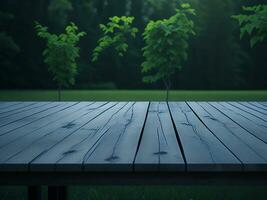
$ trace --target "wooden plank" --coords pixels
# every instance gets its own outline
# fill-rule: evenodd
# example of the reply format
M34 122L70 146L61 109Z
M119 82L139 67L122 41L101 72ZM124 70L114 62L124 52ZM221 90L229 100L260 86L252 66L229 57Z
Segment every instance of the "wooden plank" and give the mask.
M267 107L266 107L261 104L257 102L247 102L250 104L262 110L263 110L267 111Z
M267 107L267 102L257 102L266 107Z
M70 109L69 109L61 115L59 117L61 118L54 118L53 117L54 121L50 121L49 125L44 125L40 124L42 127L31 131L30 129L23 129L20 133L19 129L12 134L18 135L22 137L17 140L14 140L14 142L8 144L8 146L4 145L0 152L0 163L5 160L26 148L34 142L43 137L47 134L50 134L59 127L64 126L65 121L71 121L73 116L73 119L82 115L88 112L90 112L93 107L92 103L80 103ZM9 138L12 136L8 133L7 137L1 137L1 141L7 142L11 140ZM35 126L39 126L39 122ZM24 135L23 135L25 130L26 134ZM31 132L27 133L27 130ZM80 110L83 109L85 110ZM48 119L43 119L46 120Z
M256 110L250 108L246 106L241 104L242 103L234 102L229 102L229 104L243 111L242 113L246 113L250 114L247 116L251 117L252 114L253 118L252 119L256 118L255 117L259 119L261 119L259 120L266 124L266 128L267 126L267 116L264 114L258 111L254 111Z
M3 108L0 110L0 114L2 114L14 111L25 108L26 107L36 104L38 103L34 102L21 102L21 103L6 107L7 108Z
M67 110L59 115L57 114L54 119L54 117L51 118L55 120L50 122L48 125L44 126L41 124L42 127L36 129L31 131L25 135L23 135L23 131L25 131L25 129L20 132L15 132L16 135L20 135L22 133L23 136L20 139L16 140L7 146L2 148L3 149L0 153L0 162L5 160L13 156L29 146L36 141L47 135L52 134L59 128L61 127L68 128L66 125L67 122L71 123L71 122L88 113L105 104L104 102L94 103L96 104L89 102L82 102ZM39 122L37 122L36 126L38 127L39 126ZM46 120L48 119L43 119Z
M0 136L0 152L2 147L3 148L7 145L9 145L16 140L19 140L26 135L38 130L49 125L49 124L61 119L65 117L71 112L75 112L75 111L83 108L88 106L88 104L86 103L69 102L65 103L61 103L60 106L55 108L49 112L41 118L35 121L24 126L18 128L14 130L6 132L2 132Z
M14 116L4 117L0 118L0 127L2 127L12 123L16 122L20 120L22 120L28 117L41 112L59 105L60 104L53 102L55 103L42 102L37 104L39 105L32 110L30 110L20 113L19 113Z
M142 136L140 145L135 159L134 166L135 171L185 171L185 163L177 140L176 135L171 118L168 108L167 104L164 102L152 102L150 105L148 114L144 129Z
M214 134L242 163L246 171L257 171L259 170L263 171L267 171L267 144L252 135L244 129L213 107L207 103L203 102L200 103L192 102L189 105L199 117L202 121Z
M121 111L117 117L112 120L107 124L105 133L95 144L87 153L85 157L84 164L84 169L88 171L119 171L133 171L133 164L143 126L144 124L148 107L148 103L142 102L138 102L136 103L130 103L130 107L125 107L125 109Z
M0 109L3 109L17 105L23 103L21 102L0 102Z
M267 109L259 107L260 106L255 105L251 102L239 102L240 104L244 106L253 110L253 111L257 111L255 112L257 115L257 112L263 114L267 120Z
M53 109L60 107L61 104L57 102L49 104L47 104L42 106L42 107L35 109L31 111L26 112L13 116L10 118L8 117L1 121L5 121L5 125L0 126L0 135L2 135L6 134L6 133L19 128L25 126L38 120L46 116L51 113L53 113Z
M211 105L221 112L227 116L240 126L245 129L256 137L267 143L267 130L265 126L260 125L250 118L247 118L249 117L243 115L240 110L228 104L226 104L222 102L218 103L219 102L210 102L212 103L208 103Z
M1 110L8 109L6 110L4 112L9 110L9 109L13 109L11 108L15 106L17 107L20 103L21 104L25 102L0 102L0 113L3 111ZM28 102L31 103L35 103L33 102Z
M79 117L85 114L90 111L93 107L91 103L79 103L81 104L75 106L74 108L70 109L63 113L64 115L60 117L60 119L54 121L49 124L49 126L43 126L40 128L30 132L17 140L4 146L0 150L0 163L17 154L32 144L39 139L45 136L50 134L59 127L64 126L66 121L70 121ZM10 134L9 137L5 138L1 137L1 141L5 139L6 139L6 142L10 140ZM16 136L17 135L23 134L23 132L15 132ZM83 109L85 110L81 110L81 108Z
M36 159L47 151L62 140L75 132L80 129L85 125L96 117L101 114L114 105L114 103L107 104L102 102L98 102L89 106L88 109L80 110L79 112L71 113L66 117L51 124L49 126L25 136L20 140L14 142L12 146L11 145L3 149L0 153L0 160L1 166L0 170L21 170L23 171L28 170L28 164L32 161Z
M118 116L120 116L124 113L123 111L132 104L129 103L121 102L107 110L102 114L71 135L60 142L44 154L33 161L30 166L31 170L38 171L48 171L52 170L65 171L80 171L83 169L83 165L91 148L109 131L110 127L110 123L118 122Z
M24 112L32 110L32 112L35 108L39 108L43 106L43 104L37 103L33 103L35 104L31 104L26 106L19 109L16 109L8 112L2 113L0 115L0 119L7 118L13 115L17 115L19 113L24 113ZM49 102L45 102L44 101L45 105L49 104Z
M186 160L187 168L188 171L238 171L242 170L242 164L214 135L199 119L198 117L185 102L170 102L169 104L174 123L180 139L183 149Z
M220 103L227 107L228 107L234 111L238 113L244 117L252 121L258 125L266 129L267 131L267 122L262 119L255 114L250 113L239 108L238 105L235 104L235 102L231 103L222 102Z

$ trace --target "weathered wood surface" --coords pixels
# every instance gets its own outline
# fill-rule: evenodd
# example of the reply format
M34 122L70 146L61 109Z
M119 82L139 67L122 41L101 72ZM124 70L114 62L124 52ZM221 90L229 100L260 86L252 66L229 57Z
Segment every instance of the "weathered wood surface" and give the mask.
M267 115L267 108L265 108L259 104L251 102L241 102L239 103L249 108L262 114ZM257 116L257 113L256 114ZM266 119L266 116L265 117Z
M248 113L245 113L235 107L232 106L224 102L212 102L211 105L216 108L221 112L227 116L236 123L240 126L245 129L256 137L267 143L267 133L266 135L267 130L264 124L259 124L259 119L258 119L251 115L248 115ZM254 119L254 120L252 119L253 117Z
M170 103L170 108L177 131L179 135L184 152L187 164L188 171L232 171L241 170L241 163L215 136L199 119L197 115L193 111L186 103L182 102L174 103Z
M181 172L185 171L200 172L206 172L267 171L267 102L168 102L104 102L0 102L0 172L8 171L13 172L22 171L51 172L56 171L121 172Z
M176 134L175 130L174 130L170 114L168 108L167 103L163 102L158 103L152 102L150 106L141 141L138 153L137 154L135 162L135 170L138 171L185 171L185 163L180 149L177 141Z
M207 103L203 102L199 103L193 102L188 104L192 108L209 130L211 130L214 135L221 141L221 143L231 151L242 164L245 170L249 171L251 169L253 170L257 168L261 168L265 169L267 165L267 146L265 143L249 133L249 132L239 126L230 119L221 113L216 109Z
M258 109L259 107L261 111L267 111L267 107L258 102L249 102L249 104L250 104L257 107Z

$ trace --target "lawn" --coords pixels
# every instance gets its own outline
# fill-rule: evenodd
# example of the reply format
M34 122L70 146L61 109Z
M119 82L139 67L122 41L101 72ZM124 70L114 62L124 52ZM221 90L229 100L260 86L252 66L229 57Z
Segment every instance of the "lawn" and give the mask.
M225 200L223 199L232 200L236 200L240 199L245 200L255 199L260 200L265 200L267 195L267 187L261 186L254 186L250 187L246 186L197 186L130 186L70 186L68 192L68 200L87 200L91 199L96 200L150 200L200 200ZM26 187L0 187L0 200L27 200L27 191ZM43 199L47 199L45 193L43 193ZM43 191L46 191L46 188L43 188Z
M62 92L62 100L65 101L149 101L158 101L165 100L165 91L153 90L66 90ZM170 96L170 100L175 101L267 101L267 91L171 91ZM52 101L57 100L57 91L53 90L2 90L0 93L0 101Z
M214 199L218 200L223 199L260 199L266 199L267 193L267 187L259 186L254 186L250 187L246 186L213 186L209 187L205 186L137 186L93 186L89 187L81 186L73 186L69 188L68 196L70 200L85 200L89 199L100 200L108 199L113 200L127 199L132 200L139 199L137 200L147 199L160 200L166 199L171 200L175 199L188 200L194 200L203 199L205 200ZM62 96L64 101L142 101L146 100L157 101L165 99L165 93L164 91L118 90L111 91L103 90L94 91L82 90L68 90L63 92ZM267 91L171 91L170 100L181 101L263 101L267 101ZM57 100L57 91L38 90L34 91L30 90L14 91L1 90L0 93L0 101L52 101ZM26 187L10 187L0 186L0 200L18 200L27 199Z

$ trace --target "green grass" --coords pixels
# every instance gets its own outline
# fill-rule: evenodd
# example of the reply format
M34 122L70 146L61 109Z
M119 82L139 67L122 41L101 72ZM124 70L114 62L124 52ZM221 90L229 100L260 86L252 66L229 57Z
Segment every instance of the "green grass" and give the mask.
M93 186L87 187L73 186L69 188L68 196L70 200L85 200L89 199L100 200L108 199L113 200L122 200L126 199L133 200L143 200L148 199L159 200L163 199L172 200L176 199L183 200L202 200L238 199L247 200L252 199L263 200L267 199L267 187L254 186L250 187L232 186L213 186L209 187L205 186L144 186ZM104 90L100 91L76 90L68 90L63 92L62 96L64 101L149 101L158 101L165 100L165 91L154 91L150 90L146 91L136 90L115 90L111 91ZM181 101L267 101L267 91L171 91L170 100ZM57 100L57 91L37 90L33 91L31 90L12 91L2 90L0 93L0 101L52 101ZM0 187L0 200L18 200L27 199L27 191L25 187Z
M187 200L225 200L223 199L232 200L251 200L249 199L265 200L267 196L267 186L253 186L251 187L245 186L180 186L72 186L68 188L68 200L87 200L91 199L98 200L144 200ZM6 187L0 186L0 200L27 200L27 191L26 187ZM47 195L43 192L43 199L47 199ZM42 191L47 191L45 187Z
M182 200L202 200L200 199L209 200L221 200L225 199L234 200L240 199L245 200L255 199L260 200L265 200L267 196L267 186L255 186L251 187L247 186L89 186L70 186L68 189L68 200L87 200L91 199L98 200L125 200L123 199L132 200L144 200L148 199L159 200L173 200L177 199ZM27 200L27 188L22 186L0 186L0 200ZM44 192L42 195L43 199L47 199L47 196ZM44 186L42 191L48 191Z
M256 199L261 200L266 199L267 191L267 187L260 187L256 188L246 187L237 187L231 186L225 187L214 187L202 186L198 187L182 186L145 186L147 187L139 186L116 186L108 187L99 186L97 187L71 187L69 190L69 196L71 200L81 199L86 200L92 199L97 200L107 200L105 199L114 200L145 200L149 199L156 200L202 200L221 200L225 199L232 200L242 199L243 200Z
M62 100L65 101L149 101L160 101L165 100L165 91L153 90L64 90L62 93ZM171 91L170 96L170 100L175 101L267 101L267 90L265 91ZM0 93L0 101L52 101L57 100L57 91L53 90L2 90Z

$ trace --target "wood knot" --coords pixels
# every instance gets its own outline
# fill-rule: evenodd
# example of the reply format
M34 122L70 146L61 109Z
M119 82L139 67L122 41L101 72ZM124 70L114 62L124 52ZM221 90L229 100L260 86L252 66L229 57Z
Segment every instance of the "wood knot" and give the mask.
M159 151L161 152L155 152L154 155L164 155L168 153L164 151Z
M108 162L119 159L119 157L117 156L111 156L107 158L106 157L105 161L110 161Z
M64 152L63 155L67 155L73 153L77 152L75 151L77 150L71 150Z
M68 123L67 125L63 126L62 127L62 128L69 129L74 128L72 127L76 125L73 123Z
M182 125L191 126L193 126L191 124L187 123L181 123Z

